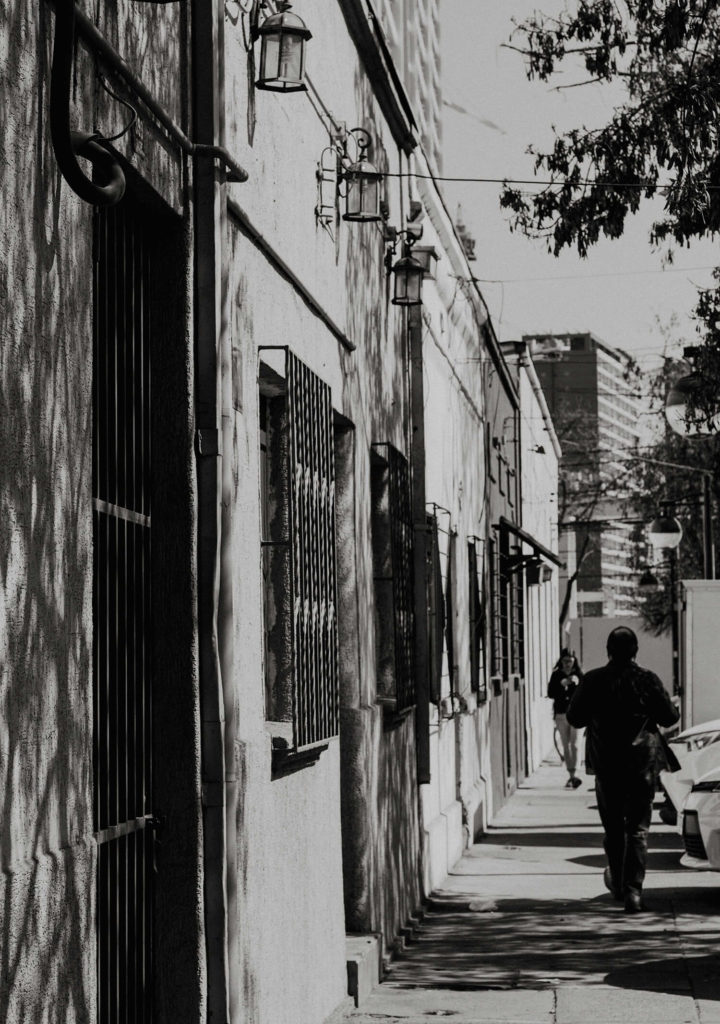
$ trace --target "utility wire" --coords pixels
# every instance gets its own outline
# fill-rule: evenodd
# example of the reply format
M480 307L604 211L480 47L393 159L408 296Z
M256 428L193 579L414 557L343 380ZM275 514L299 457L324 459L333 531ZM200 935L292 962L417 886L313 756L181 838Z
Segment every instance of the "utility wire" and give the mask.
M584 179L574 182L563 180L495 178L484 177L433 175L415 171L395 172L386 171L381 173L381 177L411 177L439 182L448 182L509 185L522 185L582 188L592 187L597 188L647 190L667 190L676 187L673 183L633 182L608 182L589 179ZM700 182L707 191L720 191L720 185L714 185Z
M634 276L676 273L685 273L716 270L716 266L697 266L693 267L671 267L664 269L631 270L623 271L593 273L574 275L561 275L496 279L473 278L476 282L484 284L498 284L544 282L577 280Z

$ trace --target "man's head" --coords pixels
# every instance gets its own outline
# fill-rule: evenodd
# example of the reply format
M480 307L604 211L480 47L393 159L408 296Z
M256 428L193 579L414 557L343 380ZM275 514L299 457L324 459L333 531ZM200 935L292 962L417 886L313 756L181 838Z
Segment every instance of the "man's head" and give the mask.
M608 636L607 643L607 652L610 659L617 662L631 662L635 657L638 650L638 644L637 637L633 630L627 627L621 626L612 630Z

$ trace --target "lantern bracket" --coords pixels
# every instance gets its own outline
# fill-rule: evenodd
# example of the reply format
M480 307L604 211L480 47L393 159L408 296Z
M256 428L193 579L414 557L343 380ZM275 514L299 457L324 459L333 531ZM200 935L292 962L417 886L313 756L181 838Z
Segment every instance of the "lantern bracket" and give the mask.
M340 165L340 178L344 177L353 165L368 158L368 153L372 146L372 137L366 129L359 127L347 129L343 126L344 131L336 136L337 141L336 146L338 150ZM353 139L354 159L350 154L348 144Z
M266 0L251 0L247 6L240 0L238 0L241 12L248 14L250 26L249 30L250 44L254 44L260 37L260 12L269 10L269 6ZM274 13L281 14L287 12L292 6L291 0L276 0L275 5L276 9Z
M422 236L422 227L414 227L407 227L403 229L398 229L393 225L385 224L383 228L383 237L386 244L385 263L388 274L392 272L392 259L397 255L400 244L402 241L402 257L413 257L412 247Z

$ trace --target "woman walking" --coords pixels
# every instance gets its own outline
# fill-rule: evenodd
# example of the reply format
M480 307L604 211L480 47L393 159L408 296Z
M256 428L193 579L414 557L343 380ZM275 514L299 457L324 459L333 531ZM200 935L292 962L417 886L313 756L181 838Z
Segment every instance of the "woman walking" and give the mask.
M577 764L577 731L567 720L566 712L575 691L582 678L582 673L575 656L565 648L550 677L547 694L553 701L553 712L555 724L562 746L564 762L569 776L565 787L569 789L574 789L581 785L581 780L576 776Z

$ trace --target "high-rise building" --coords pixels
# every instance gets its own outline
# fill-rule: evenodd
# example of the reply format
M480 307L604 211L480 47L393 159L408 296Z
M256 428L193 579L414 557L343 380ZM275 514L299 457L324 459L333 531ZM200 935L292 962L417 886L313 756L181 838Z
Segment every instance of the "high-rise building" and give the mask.
M441 120L442 110L439 0L377 0L378 14L397 69L400 73L414 113L428 160L436 172L441 172Z
M637 526L628 520L627 503L631 490L623 455L632 454L639 442L639 418L643 406L633 360L628 354L607 344L590 332L581 333L526 336L563 451L561 491L558 504L560 517L566 529L574 533L579 572L577 583L578 612L582 616L617 616L637 614L636 583L639 540Z

